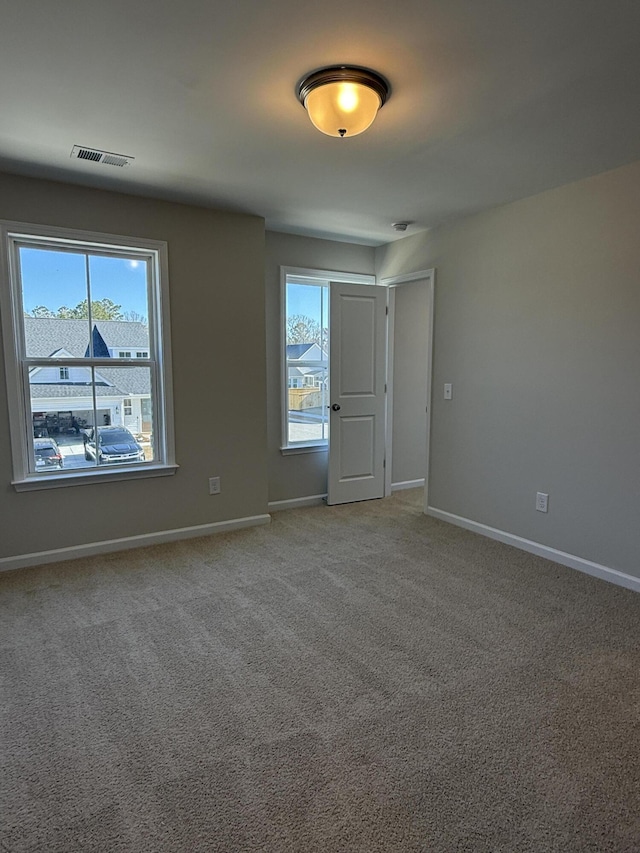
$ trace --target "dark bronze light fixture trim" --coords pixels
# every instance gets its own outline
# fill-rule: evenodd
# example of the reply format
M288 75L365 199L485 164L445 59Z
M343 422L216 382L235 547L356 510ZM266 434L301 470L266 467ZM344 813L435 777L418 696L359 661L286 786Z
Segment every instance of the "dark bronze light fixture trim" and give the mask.
M376 72L362 67L338 65L325 68L311 73L304 77L297 87L297 97L304 106L308 94L318 87L329 83L344 82L355 83L369 87L379 95L382 107L390 95L390 87L387 81Z

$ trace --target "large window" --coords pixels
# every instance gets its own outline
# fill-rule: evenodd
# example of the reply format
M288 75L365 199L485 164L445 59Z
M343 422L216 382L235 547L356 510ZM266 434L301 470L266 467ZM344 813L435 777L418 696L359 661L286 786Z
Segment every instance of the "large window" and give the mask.
M15 488L37 488L81 482L172 473L174 469L166 271L166 244L6 223L1 223L3 256L2 315L8 387Z

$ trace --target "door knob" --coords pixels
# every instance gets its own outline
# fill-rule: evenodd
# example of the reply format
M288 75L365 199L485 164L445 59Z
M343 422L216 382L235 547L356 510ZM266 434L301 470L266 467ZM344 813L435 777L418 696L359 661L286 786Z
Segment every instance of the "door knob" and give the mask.
M337 412L338 411L342 408L341 407L339 404L335 403L331 406L331 408L332 410Z

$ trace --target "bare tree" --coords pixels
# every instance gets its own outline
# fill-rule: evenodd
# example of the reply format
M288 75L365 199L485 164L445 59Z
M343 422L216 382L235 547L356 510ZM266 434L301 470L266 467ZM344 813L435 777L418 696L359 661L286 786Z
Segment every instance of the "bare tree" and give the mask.
M287 318L286 336L287 334L287 344L307 343L309 344L316 343L321 345L323 336L322 331L318 322L304 315L292 315Z
M146 317L138 312L134 310L129 310L124 312L123 312L120 319L130 322L137 322L142 323L146 325L148 321Z

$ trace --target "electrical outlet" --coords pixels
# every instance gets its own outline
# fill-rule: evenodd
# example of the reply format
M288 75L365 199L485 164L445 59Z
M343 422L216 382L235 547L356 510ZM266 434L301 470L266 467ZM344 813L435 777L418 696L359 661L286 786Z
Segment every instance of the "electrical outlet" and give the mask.
M548 512L548 502L549 496L547 493L537 492L536 497L536 510L544 513Z
M444 399L447 400L451 400L452 398L452 384L450 383L445 383L444 386Z
M220 494L221 490L221 484L220 477L210 477L209 480L209 495L215 495Z

